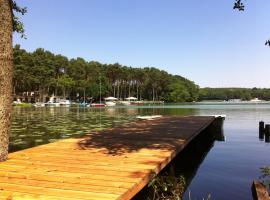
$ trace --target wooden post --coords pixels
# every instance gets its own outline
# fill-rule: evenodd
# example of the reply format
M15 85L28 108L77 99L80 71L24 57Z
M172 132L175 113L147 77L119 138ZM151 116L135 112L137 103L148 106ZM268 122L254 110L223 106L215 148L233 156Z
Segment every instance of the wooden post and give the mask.
M270 142L270 124L266 124L265 127L265 142L268 143Z
M266 187L260 182L258 181L253 181L252 187L252 191L253 199L256 200L269 200L270 198L269 199L269 194Z
M259 131L262 132L264 131L264 123L265 122L261 121L259 123Z
M259 139L262 140L264 139L264 132L265 130L264 123L265 122L261 121L259 123Z

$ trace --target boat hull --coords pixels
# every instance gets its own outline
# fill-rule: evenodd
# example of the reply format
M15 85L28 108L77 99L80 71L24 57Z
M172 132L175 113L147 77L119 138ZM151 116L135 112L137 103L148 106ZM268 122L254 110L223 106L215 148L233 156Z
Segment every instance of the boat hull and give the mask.
M114 102L106 102L106 104L105 102L106 106L116 106L116 103Z
M89 106L93 107L105 107L107 105L103 104L94 103Z

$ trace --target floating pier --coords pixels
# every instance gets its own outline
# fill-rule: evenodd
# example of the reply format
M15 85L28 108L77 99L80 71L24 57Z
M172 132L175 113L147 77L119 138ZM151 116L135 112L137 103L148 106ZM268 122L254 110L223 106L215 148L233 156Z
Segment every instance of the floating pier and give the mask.
M142 120L117 127L87 134L84 138L76 139L67 139L52 143L16 152L10 154L7 161L0 163L0 199L5 199L14 200L21 199L72 200L76 199L91 200L130 199L136 195L140 190L146 186L153 173L158 173L182 150L198 135L205 129L222 117L207 116L194 116L190 117L163 117L150 120Z

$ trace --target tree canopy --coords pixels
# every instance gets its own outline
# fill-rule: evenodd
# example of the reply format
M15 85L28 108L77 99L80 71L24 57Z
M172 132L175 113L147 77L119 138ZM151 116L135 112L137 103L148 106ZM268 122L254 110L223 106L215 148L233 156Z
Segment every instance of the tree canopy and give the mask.
M253 87L255 88L204 88L200 89L199 96L199 100L227 100L234 99L249 100L254 98L258 98L264 100L270 100L270 89L268 88L259 88Z
M14 0L10 0L10 5L12 9L13 13L12 11L12 19L13 31L18 33L20 34L22 38L26 38L25 33L24 25L20 20L20 18L15 14L17 13L23 15L27 12L27 8L25 7L20 7Z
M47 95L58 95L75 98L85 96L99 99L101 86L101 97L114 96L121 99L131 96L135 96L139 99L152 100L162 100L172 102L187 102L196 101L198 97L199 87L193 82L179 75L173 75L163 70L157 68L151 67L134 68L134 67L120 65L119 63L109 64L104 64L94 61L87 61L82 58L77 58L69 59L62 55L56 55L49 51L39 48L32 52L28 52L17 45L14 48L14 75L13 79L14 87L14 93L18 95L27 92L37 92L40 96Z

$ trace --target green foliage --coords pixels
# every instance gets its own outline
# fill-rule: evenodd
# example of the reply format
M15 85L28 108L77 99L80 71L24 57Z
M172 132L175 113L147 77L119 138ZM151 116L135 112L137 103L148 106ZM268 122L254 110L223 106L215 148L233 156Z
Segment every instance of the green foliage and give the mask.
M235 0L234 6L233 9L236 9L240 11L244 11L245 6L244 5L242 1L243 0Z
M154 175L153 173L153 176L148 185L148 186L153 192L154 193L150 196L152 197L148 197L148 200L152 199L155 200L181 200L184 192L185 186L186 185L185 180L183 176L178 177L168 176L162 176Z
M208 88L201 88L199 91L199 100L225 100L234 99L249 100L253 98L258 98L264 100L270 100L270 89L262 88L263 89L255 88Z
M13 17L13 31L18 33L20 34L22 38L26 38L24 27L23 23L20 21L19 17L15 15L15 13L19 13L19 14L23 15L27 12L27 8L26 7L22 7L18 6L18 5L14 0L10 0L11 7L13 12L12 11Z
M270 39L266 40L265 44L266 46L270 46Z
M54 54L41 48L37 49L31 53L21 49L19 45L15 45L14 50L14 75L13 79L14 85L14 91L17 95L28 91L39 92L41 96L46 95L68 96L76 98L77 94L81 97L92 97L99 100L101 92L101 97L110 96L114 96L120 99L123 99L129 96L134 96L139 99L150 100L161 100L173 102L177 102L196 101L198 97L198 86L192 82L180 76L174 76L162 70L153 67L135 68L123 66L118 63L112 64L103 64L93 61L89 62L84 60L83 58L69 59L64 56Z
M178 177L172 176L165 176L157 175L156 173L152 172L152 176L148 184L148 189L151 191L146 195L147 200L182 200L182 198L186 188L186 182L184 177L182 176ZM211 198L211 194L208 194L206 198L202 198L202 200L210 200ZM191 193L190 191L189 193L188 200L192 200Z
M173 102L184 102L186 99L190 99L190 97L189 93L185 87L177 82L174 82L169 85L170 94L169 92L169 100Z
M262 167L261 170L262 176L260 177L263 181L264 185L268 188L269 191L270 187L270 166L266 167Z
M21 103L19 104L14 104L14 106L21 107L30 107L34 106L30 103Z
M169 89L169 93L168 100L171 102L188 102L197 101L198 97L199 87L192 82L180 76L173 76L171 80L170 79Z
M73 78L69 77L68 75L64 74L64 75L60 77L56 80L58 84L59 87L62 88L63 92L63 96L66 97L66 90L70 90L71 88L75 86L75 80L74 82Z

